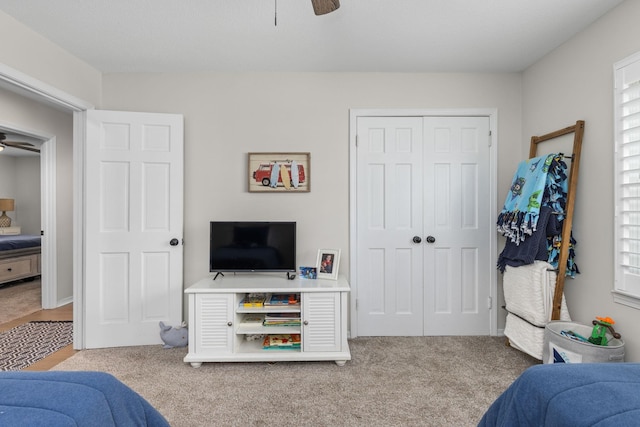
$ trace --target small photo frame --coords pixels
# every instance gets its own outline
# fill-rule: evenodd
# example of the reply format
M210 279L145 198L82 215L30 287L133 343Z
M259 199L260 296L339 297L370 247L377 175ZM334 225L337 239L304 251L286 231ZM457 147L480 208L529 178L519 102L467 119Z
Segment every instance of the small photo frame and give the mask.
M301 266L300 269L300 276L301 278L310 279L317 279L317 268L315 267L305 267Z
M261 152L257 153L248 153L248 192L287 192L291 193L310 192L310 153L306 152Z
M339 263L340 259L340 249L318 249L317 264L317 275L319 279L326 279L337 280L338 276Z

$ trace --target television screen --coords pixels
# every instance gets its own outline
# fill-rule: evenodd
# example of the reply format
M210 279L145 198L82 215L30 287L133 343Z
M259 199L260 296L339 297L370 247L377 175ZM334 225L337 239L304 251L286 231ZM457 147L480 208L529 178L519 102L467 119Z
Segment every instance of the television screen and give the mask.
M296 272L296 222L233 222L211 221L210 226L210 272L254 272L258 271L289 272Z

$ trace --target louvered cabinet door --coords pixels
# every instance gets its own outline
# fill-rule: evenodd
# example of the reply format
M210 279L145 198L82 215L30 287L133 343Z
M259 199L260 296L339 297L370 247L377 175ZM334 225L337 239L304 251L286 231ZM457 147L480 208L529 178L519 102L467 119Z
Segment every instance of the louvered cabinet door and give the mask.
M303 352L331 352L342 351L341 344L341 300L339 292L302 292L302 299L303 309L302 318L303 322L302 339Z
M192 333L189 344L190 348L188 353L193 353L199 356L208 355L224 355L233 353L233 346L234 330L233 326L235 294L191 294L190 297L194 299L195 319L189 326Z

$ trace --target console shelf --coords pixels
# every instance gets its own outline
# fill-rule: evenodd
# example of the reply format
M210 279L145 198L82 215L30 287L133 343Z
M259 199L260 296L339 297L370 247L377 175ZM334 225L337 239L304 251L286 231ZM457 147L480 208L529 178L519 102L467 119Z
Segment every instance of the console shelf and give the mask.
M197 368L204 362L298 361L334 361L341 366L351 359L347 338L347 315L349 284L343 276L335 280L311 279L294 279L289 281L285 275L256 274L230 274L213 280L213 276L202 279L185 290L189 304L189 352L183 360ZM289 306L244 307L241 303L246 296L255 293L272 293L295 294L299 296L300 304ZM292 326L265 326L260 323L250 324L242 322L246 314L266 314L270 313L300 313L301 324ZM261 336L274 334L300 334L300 348L282 349L263 349Z

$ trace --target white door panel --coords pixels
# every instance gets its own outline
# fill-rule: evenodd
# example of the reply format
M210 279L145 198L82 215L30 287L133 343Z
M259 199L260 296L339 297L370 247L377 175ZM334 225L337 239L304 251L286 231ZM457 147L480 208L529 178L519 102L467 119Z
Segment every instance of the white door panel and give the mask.
M367 283L358 293L358 320L359 330L362 335L422 335L422 246L412 243L412 237L422 233L421 184L421 167L422 147L420 143L422 131L422 118L358 118L358 175L357 203L361 208L357 212L358 232L358 255L357 268L361 283Z
M491 227L489 196L489 120L484 117L437 117L425 118L424 131L424 189L425 211L424 219L425 235L434 237L435 243L425 242L425 335L489 335L490 313L487 303L490 293L490 269L495 268L490 261L489 246Z
M86 214L85 347L92 348L155 344L161 344L158 323L180 324L182 320L182 232L183 224L182 203L183 181L183 118L178 115L101 111L87 111L85 193L87 210ZM169 243L174 238L179 243L173 246Z

